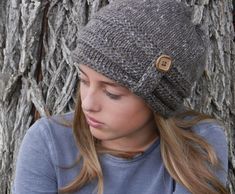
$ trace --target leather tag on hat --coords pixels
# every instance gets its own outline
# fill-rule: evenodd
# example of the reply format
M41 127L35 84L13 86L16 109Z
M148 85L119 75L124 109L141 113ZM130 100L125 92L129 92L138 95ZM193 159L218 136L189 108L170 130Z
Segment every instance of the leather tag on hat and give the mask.
M166 72L170 70L172 64L172 60L170 56L166 55L160 55L156 61L155 64L156 68L160 71Z

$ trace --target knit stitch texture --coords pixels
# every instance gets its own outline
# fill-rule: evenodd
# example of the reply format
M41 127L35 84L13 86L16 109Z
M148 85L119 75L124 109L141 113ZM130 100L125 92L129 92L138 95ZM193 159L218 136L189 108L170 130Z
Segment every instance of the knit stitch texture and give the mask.
M179 111L182 106L184 98L189 96L194 83L201 75L205 67L206 49L203 32L195 25L191 21L192 10L182 2L178 2L174 0L117 0L102 8L95 14L91 18L87 25L82 29L78 35L77 46L72 55L73 59L75 65L84 64L113 80L123 86L127 87L130 91L139 96L151 107L153 111L167 117L174 115ZM172 60L172 65L168 72L160 71L155 66L156 60L162 55L168 55Z

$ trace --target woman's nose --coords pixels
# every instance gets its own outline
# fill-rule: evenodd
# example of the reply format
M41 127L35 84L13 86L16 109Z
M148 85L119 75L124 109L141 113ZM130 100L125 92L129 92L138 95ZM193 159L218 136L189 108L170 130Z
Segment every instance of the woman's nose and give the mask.
M86 92L82 94L82 91L81 93L81 97L82 107L83 111L90 112L99 112L100 110L100 106L101 108L99 101L99 97L98 92L93 90L94 89L88 88Z

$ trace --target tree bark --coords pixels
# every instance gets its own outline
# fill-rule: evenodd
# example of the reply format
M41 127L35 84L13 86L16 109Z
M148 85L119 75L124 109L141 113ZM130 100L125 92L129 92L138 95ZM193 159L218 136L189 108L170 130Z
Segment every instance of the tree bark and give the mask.
M7 194L11 193L11 185L14 174L15 164L20 144L25 133L32 123L41 116L66 112L74 109L75 92L77 81L77 74L70 57L70 52L76 47L76 39L78 32L89 20L91 15L98 11L99 9L115 0L69 0L65 0L61 1L57 0L6 0L0 2L0 123L0 194ZM207 67L202 78L194 87L192 92L192 96L185 101L187 105L199 111L211 114L224 122L226 134L228 139L229 155L229 185L230 193L235 193L235 79L235 49L233 40L234 36L232 13L232 0L223 1L215 0L181 0L193 7L194 11L193 20L195 24L202 24L204 27L210 40L208 51Z

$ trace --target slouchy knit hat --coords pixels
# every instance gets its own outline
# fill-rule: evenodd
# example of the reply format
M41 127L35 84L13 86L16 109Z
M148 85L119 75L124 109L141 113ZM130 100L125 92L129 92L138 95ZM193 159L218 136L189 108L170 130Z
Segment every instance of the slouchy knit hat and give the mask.
M77 46L72 55L73 60L75 65L84 64L98 72L115 81L143 99L155 113L158 113L165 117L173 116L182 108L184 98L190 95L193 83L199 78L203 71L205 66L206 49L202 31L195 25L191 22L191 9L184 4L175 0L116 0L101 9L95 14L91 18L85 27L78 34Z

